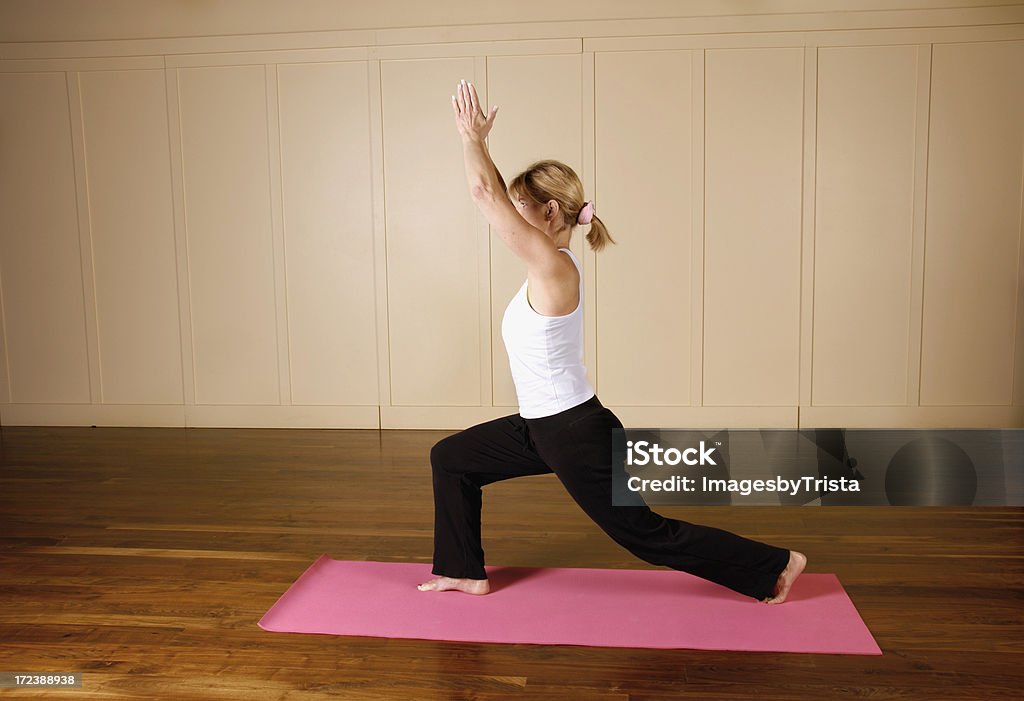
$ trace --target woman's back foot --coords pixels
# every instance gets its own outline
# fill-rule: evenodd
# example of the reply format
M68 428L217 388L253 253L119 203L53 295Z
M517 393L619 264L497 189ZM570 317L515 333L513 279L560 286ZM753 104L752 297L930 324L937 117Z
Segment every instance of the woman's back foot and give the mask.
M790 558L786 567L780 575L771 596L764 600L764 603L771 604L780 604L785 601L793 584L806 567L807 559L804 554L796 551L790 551Z
M475 595L486 595L490 590L488 579L476 580L478 579L454 578L446 577L442 576L428 581L417 586L420 591L441 591L456 590Z

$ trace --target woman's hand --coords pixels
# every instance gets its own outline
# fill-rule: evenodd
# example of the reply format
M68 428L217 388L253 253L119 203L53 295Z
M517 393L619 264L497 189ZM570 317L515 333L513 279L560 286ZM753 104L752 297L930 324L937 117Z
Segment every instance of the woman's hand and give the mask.
M458 85L457 95L452 95L452 106L455 117L456 125L463 139L476 139L482 141L486 138L494 122L498 109L496 105L492 110L489 116L485 116L480 108L477 94L473 85L463 80Z

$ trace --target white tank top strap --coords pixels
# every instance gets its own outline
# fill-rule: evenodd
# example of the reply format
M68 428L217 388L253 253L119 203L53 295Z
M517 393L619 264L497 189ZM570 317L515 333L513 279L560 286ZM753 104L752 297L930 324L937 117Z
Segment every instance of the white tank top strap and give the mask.
M583 273L581 264L572 251L566 247L557 249L560 251L564 251L567 253L577 269L580 275L580 285L582 290Z

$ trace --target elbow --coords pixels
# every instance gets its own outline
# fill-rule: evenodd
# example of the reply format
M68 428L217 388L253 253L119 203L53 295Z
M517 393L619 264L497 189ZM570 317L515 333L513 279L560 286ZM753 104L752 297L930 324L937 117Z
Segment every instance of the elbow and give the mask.
M470 186L470 193L473 200L478 203L493 201L493 190L484 183L479 182Z

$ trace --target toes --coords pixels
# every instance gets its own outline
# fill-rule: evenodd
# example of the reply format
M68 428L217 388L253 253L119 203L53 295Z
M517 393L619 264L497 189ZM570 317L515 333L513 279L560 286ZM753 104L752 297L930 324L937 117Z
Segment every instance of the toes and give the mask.
M455 580L447 578L439 578L417 585L419 591L446 591L454 589L471 594L485 594L489 592L489 587L485 580L482 584L476 582L464 580Z

